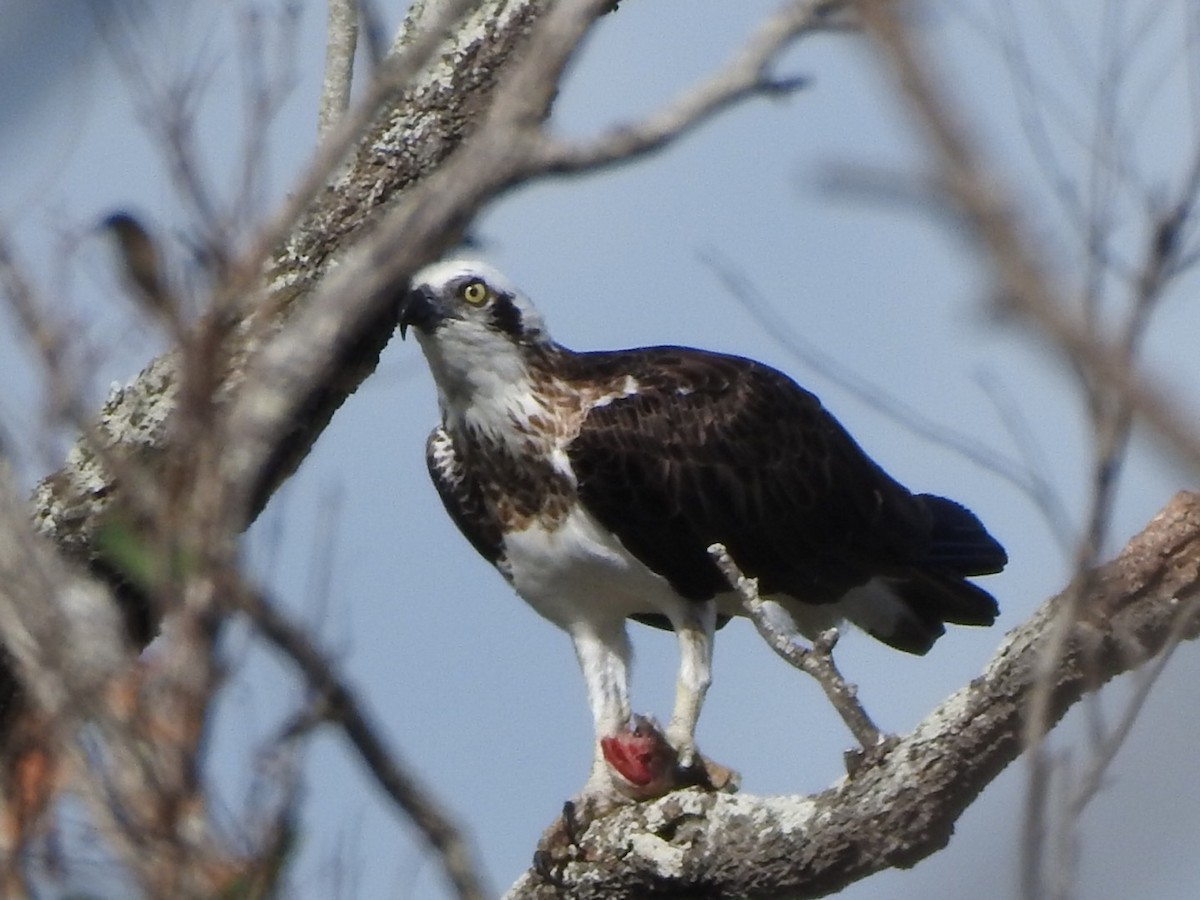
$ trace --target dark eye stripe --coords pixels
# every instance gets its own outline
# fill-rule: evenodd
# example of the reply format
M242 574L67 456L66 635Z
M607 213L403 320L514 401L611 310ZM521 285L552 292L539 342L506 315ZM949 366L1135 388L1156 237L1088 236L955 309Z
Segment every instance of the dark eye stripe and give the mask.
M496 328L514 338L521 338L524 330L521 312L513 301L511 296L501 293L496 293L491 309L492 320Z

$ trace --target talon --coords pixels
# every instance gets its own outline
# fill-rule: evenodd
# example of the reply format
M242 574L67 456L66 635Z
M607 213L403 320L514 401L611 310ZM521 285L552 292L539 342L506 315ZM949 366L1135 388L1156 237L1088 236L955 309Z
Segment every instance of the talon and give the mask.
M585 795L576 800L569 800L564 803L561 815L542 835L532 861L533 868L542 879L551 884L562 887L562 874L567 864L586 855L581 845L582 835L595 817L599 807L595 798Z
M541 879L547 883L559 888L566 887L562 875L562 864L554 860L552 853L540 848L533 854L533 869Z
M570 799L564 802L561 816L565 835L569 843L573 846L578 847L582 836L590 823L590 819L581 820L579 815L581 811L576 803Z
M685 771L695 768L699 754L694 745L689 743L676 749L678 760L678 768Z

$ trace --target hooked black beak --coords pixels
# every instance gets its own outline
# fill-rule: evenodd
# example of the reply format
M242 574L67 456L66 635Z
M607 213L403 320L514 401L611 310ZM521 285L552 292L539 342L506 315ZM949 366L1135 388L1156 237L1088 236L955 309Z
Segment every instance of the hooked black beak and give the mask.
M402 339L406 338L409 325L414 326L423 331L428 331L444 317L437 298L429 287L423 286L408 291L400 301L398 312L398 323Z

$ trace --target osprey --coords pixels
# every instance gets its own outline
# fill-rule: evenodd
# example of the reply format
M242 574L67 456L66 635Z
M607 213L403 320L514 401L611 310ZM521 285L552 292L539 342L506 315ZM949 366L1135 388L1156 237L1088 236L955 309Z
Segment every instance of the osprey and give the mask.
M923 655L944 631L944 624L991 625L999 612L994 598L966 578L1001 571L1006 553L971 512L951 500L908 491L873 462L814 396L781 372L753 360L683 347L665 346L576 353L551 340L535 307L503 275L484 263L455 260L434 264L416 274L398 309L401 334L413 327L436 384L442 420L427 441L427 465L445 508L465 537L537 612L570 634L585 681L597 740L584 796L648 796L655 773L637 763L646 724L630 711L628 618L676 632L681 654L674 704L664 735L682 770L696 764L695 727L708 686L715 629L742 607L706 550L721 541L745 573L758 579L761 594L787 612L799 632L811 636L846 619L895 649ZM619 746L624 735L633 743L627 754Z

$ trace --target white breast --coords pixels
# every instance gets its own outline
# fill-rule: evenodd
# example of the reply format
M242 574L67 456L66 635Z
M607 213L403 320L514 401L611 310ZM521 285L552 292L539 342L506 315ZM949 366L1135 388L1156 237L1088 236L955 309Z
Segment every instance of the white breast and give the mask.
M678 595L665 579L650 570L627 551L616 538L578 505L560 526L551 531L537 525L505 536L505 549L513 584L518 593L541 615L568 631L574 623L622 620L633 613L657 612L670 616L688 602Z

